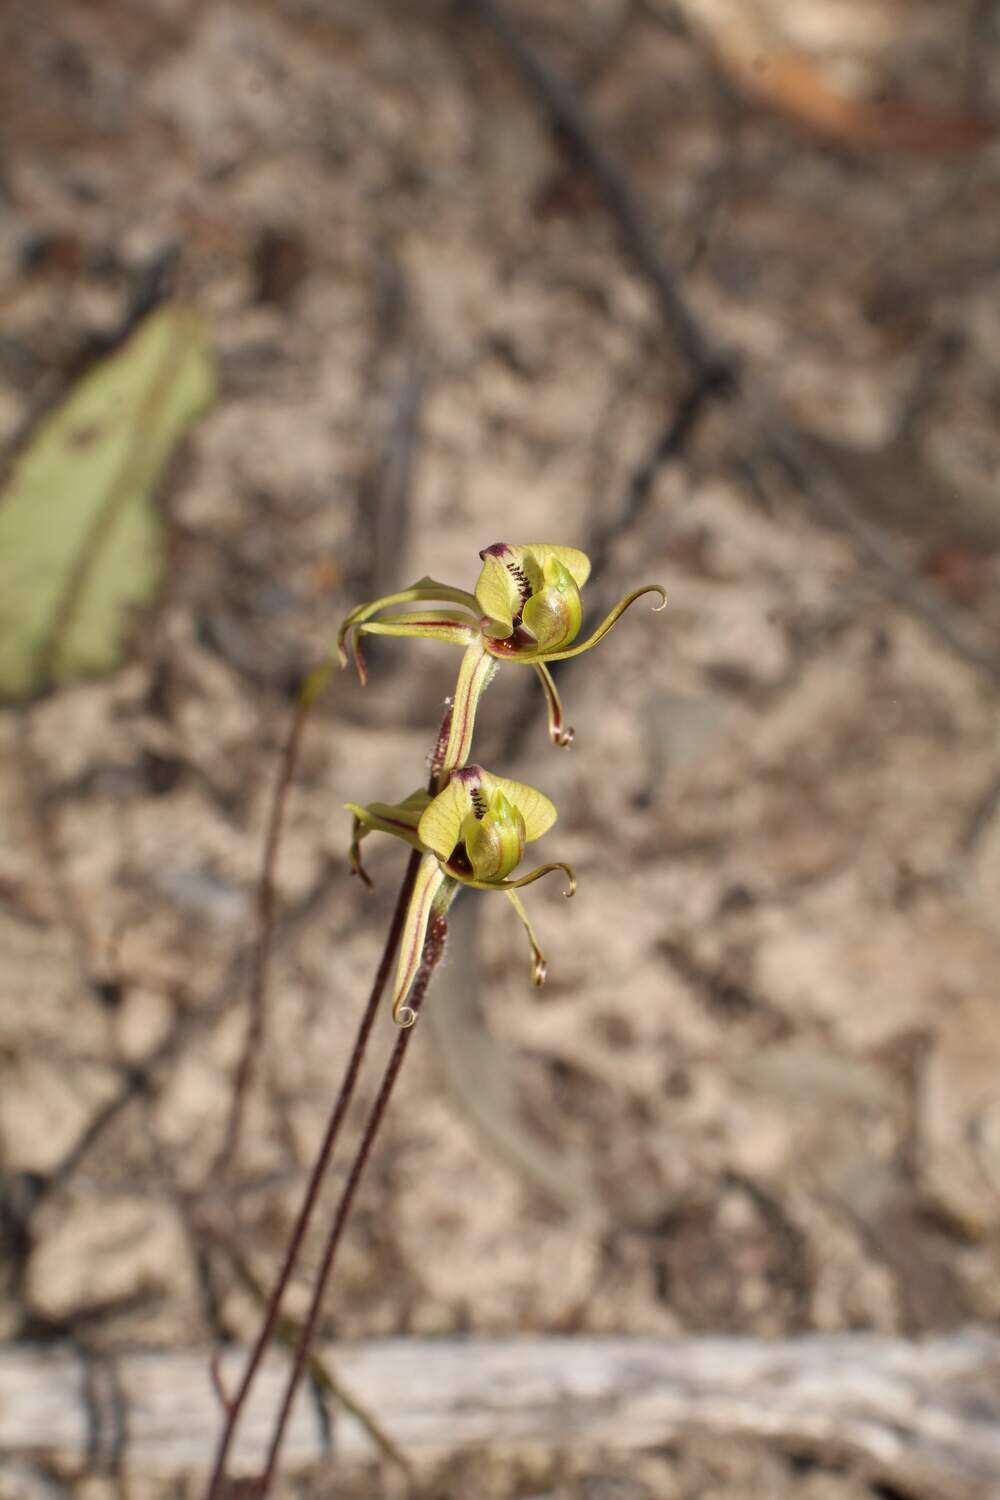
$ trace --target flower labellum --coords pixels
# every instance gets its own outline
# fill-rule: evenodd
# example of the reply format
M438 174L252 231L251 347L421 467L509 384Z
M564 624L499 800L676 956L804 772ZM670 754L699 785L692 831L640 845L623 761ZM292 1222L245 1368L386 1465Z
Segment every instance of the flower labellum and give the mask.
M591 572L589 560L579 549L541 545L523 548L500 542L479 553L484 565L475 592L482 614L480 624L484 636L498 648L520 655L558 650L576 638L583 618L580 588Z
M483 800L481 792L475 802L476 810L465 815L459 833L474 876L480 880L502 879L519 863L523 853L525 840L525 826L523 816L501 791L497 789L487 805Z

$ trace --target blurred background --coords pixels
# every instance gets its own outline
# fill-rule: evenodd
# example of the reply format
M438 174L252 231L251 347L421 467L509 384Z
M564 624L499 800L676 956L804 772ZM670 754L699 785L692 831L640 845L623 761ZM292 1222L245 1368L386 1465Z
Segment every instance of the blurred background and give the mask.
M368 989L403 858L396 843L370 840L374 896L348 878L346 801L398 800L418 785L459 653L435 642L374 642L368 689L339 674L307 729L280 855L270 1030L238 1160L215 1171L245 1019L247 956L267 802L296 688L353 605L429 574L469 589L490 542L563 541L593 556L592 612L646 581L668 588L666 613L636 607L598 649L558 671L575 746L551 749L534 675L507 668L483 701L475 758L552 796L561 818L538 852L576 865L577 899L541 884L528 893L551 975L539 994L508 903L468 894L456 905L451 956L428 1003L338 1265L324 1335L786 1335L866 1329L904 1339L1000 1317L1000 144L1000 6L989 0L426 0L8 0L0 10L0 915L0 1335L74 1350L104 1367L137 1345L167 1352L251 1337L260 1316L249 1282L272 1276ZM419 1473L432 1495L590 1500L857 1500L933 1493L871 1482L850 1463L750 1433L725 1442L686 1434L635 1453L578 1445L441 1455ZM85 1454L13 1462L0 1496L194 1495L189 1463L156 1478ZM389 1454L360 1474L322 1465L294 1493L410 1494ZM114 366L159 328L166 342L144 374ZM317 1238L288 1306L303 1311ZM379 1061L393 1042L387 1013L372 1042Z

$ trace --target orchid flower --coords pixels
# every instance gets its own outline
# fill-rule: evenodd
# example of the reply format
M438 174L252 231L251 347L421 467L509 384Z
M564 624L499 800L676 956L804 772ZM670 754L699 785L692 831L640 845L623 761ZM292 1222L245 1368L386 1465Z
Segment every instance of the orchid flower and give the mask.
M474 594L425 577L409 588L356 608L341 624L337 645L341 666L347 665L346 641L353 631L353 656L362 684L368 679L359 641L363 633L430 638L466 647L456 693L446 765L462 766L468 757L479 698L499 662L510 661L531 665L540 679L546 698L550 738L555 745L569 746L574 730L565 725L561 702L547 663L576 656L596 645L634 601L648 592L660 593L662 608L667 599L660 585L648 584L625 595L586 641L573 646L582 622L581 590L591 571L587 555L576 548L546 544L512 545L498 542L480 552L483 565ZM448 608L397 612L393 607L427 601L448 604Z
M570 883L565 895L573 896L576 882L571 867L561 862L542 865L517 879L508 878L522 858L525 844L542 836L556 819L556 809L548 798L530 786L491 774L477 764L453 771L446 787L436 797L420 789L398 804L345 805L355 815L350 853L352 870L370 885L360 859L360 841L371 831L383 831L401 839L422 853L402 935L392 1003L394 1021L403 1026L412 1025L416 1014L404 1003L418 969L432 911L444 915L461 886L506 893L526 930L532 953L532 981L538 986L545 982L547 963L517 891L555 870L564 870Z

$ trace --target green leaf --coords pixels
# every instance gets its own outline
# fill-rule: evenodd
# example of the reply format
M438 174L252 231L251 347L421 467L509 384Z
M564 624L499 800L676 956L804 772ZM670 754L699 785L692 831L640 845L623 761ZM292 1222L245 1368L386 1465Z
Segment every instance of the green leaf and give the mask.
M59 408L40 421L14 465L0 497L0 699L25 699L57 682L111 671L120 663L131 609L154 598L165 569L163 522L154 503L155 488L177 443L214 397L214 369L203 322L193 310L170 305L148 316L120 349L86 373Z

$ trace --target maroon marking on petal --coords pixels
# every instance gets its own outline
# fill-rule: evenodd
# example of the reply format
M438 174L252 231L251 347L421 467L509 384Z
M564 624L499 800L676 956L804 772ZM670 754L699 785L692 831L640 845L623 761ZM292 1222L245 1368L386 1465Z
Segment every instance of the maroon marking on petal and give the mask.
M423 619L416 615L408 615L405 620L405 624L433 627L442 626L446 627L471 628L471 622L467 619L451 619L445 618Z
M465 786L471 793L477 791L482 783L483 767L474 764L452 771L452 779Z
M510 544L502 543L495 543L483 549L479 553L480 558L485 561L487 556L494 556L502 561L507 553L513 550Z
M522 624L516 624L511 636L503 638L491 637L484 634L484 644L491 655L500 656L522 657L527 660L537 658L544 661L544 655L539 655L539 644L536 636Z
M382 817L381 821L398 828L404 829L411 834L416 832L415 826L400 819Z

